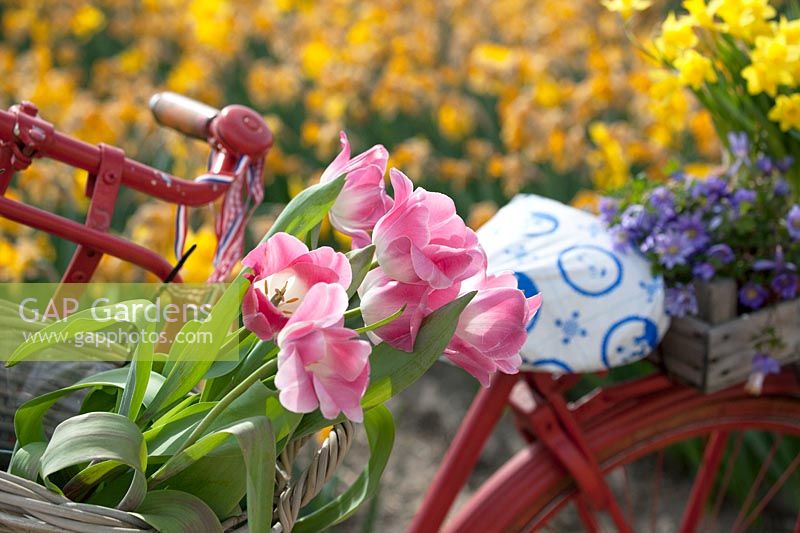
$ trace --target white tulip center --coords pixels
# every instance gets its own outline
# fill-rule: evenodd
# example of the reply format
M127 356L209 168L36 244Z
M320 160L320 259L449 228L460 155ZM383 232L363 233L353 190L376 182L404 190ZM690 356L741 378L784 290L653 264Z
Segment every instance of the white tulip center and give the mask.
M254 283L254 287L265 295L280 312L287 316L291 316L297 308L307 292L308 288L304 282L290 270L285 270L271 275Z

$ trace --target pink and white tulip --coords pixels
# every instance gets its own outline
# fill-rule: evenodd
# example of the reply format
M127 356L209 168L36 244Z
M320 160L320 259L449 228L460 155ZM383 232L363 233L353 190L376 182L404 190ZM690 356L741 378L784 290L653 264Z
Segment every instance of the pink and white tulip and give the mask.
M331 181L343 174L347 174L344 186L329 213L331 224L339 231L351 237L354 249L363 247L371 243L370 234L376 223L391 207L393 202L386 192L384 178L389 152L380 144L353 158L350 158L350 144L345 133L341 131L340 136L342 151L323 173L320 179L321 184Z
M367 341L358 339L355 331L344 327L343 315L347 308L348 298L345 290L341 285L333 283L316 283L308 292L277 337L277 344L280 349L278 356L278 370L275 383L279 390L279 401L290 411L301 413L313 412L318 406L324 418L333 419L342 411L350 420L360 422L364 419L360 401L366 390L369 377L369 356L372 348Z
M242 308L244 325L261 339L270 340L286 325L289 319L302 303L313 286L318 283L335 283L345 289L350 285L352 277L350 265L344 254L336 252L331 247L323 247L310 251L306 245L296 238L285 233L277 233L251 251L242 261L243 265L252 269L250 276L251 284L244 297Z
M380 267L369 272L358 290L361 312L365 324L374 324L386 318L405 306L403 313L393 321L368 334L374 342L384 341L398 349L411 352L423 318L430 313L431 308L438 308L453 300L458 294L459 285L454 285L447 289L435 290L424 284L415 284L405 283L389 278Z
M541 294L527 298L517 287L516 278L510 273L487 276L482 273L474 278L466 281L462 286L462 294L477 289L476 294L463 311L459 319L455 334L445 351L446 357L478 379L483 386L489 386L491 375L497 371L509 374L516 374L522 362L519 353L527 337L526 328L541 305Z
M398 170L391 169L390 176L394 191L394 206L376 224L373 235L378 263L390 278L406 283L424 283L435 289L445 289L476 274L485 268L486 258L476 235L457 214L452 199L443 194L431 192L421 188L414 190L411 180Z

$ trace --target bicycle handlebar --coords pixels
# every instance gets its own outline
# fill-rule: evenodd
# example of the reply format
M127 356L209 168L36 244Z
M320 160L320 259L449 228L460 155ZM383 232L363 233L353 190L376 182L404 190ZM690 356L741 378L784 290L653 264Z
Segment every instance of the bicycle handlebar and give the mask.
M57 131L53 125L38 117L38 109L31 102L23 102L5 111L0 109L0 216L80 244L62 280L67 281L84 281L90 278L103 254L110 254L139 266L165 279L173 274L171 264L153 252L120 237L107 233L109 221L114 209L117 187L123 185L165 201L188 206L197 206L213 202L228 190L229 185L215 181L193 181L182 179L124 156L121 150L105 145L92 145ZM160 123L193 137L204 139L216 150L222 150L223 157L215 167L216 172L232 172L243 158L263 158L273 143L272 134L262 117L255 110L239 105L230 105L220 111L201 103L173 93L163 93L152 98L151 105L154 115ZM92 202L85 225L4 197L14 172L27 168L35 157L47 157L87 171L97 180L90 181ZM104 188L98 195L95 183L101 183Z
M159 124L176 130L188 136L206 141L210 136L210 122L220 114L219 110L195 100L172 92L163 92L153 95L149 102L149 106L155 118Z
M222 194L225 188L217 184L185 180L148 166L129 158L125 158L122 177L123 184L139 191L170 202L195 206L210 203ZM54 130L52 125L37 117L26 116L24 129L45 132L45 139L36 145L37 155L45 156L84 170L90 173L95 173L99 170L101 159L101 151L99 147L84 142ZM17 142L16 130L22 129L18 123L18 114L0 109L0 139L9 142ZM5 168L5 173L14 170Z

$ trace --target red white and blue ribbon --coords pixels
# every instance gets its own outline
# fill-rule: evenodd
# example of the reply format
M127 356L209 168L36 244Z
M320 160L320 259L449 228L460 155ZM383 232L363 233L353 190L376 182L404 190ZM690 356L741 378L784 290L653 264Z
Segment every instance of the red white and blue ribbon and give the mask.
M262 202L264 194L262 181L264 158L251 159L248 155L240 156L235 165L233 171L222 171L227 154L214 148L209 157L208 172L198 177L195 182L218 183L229 187L219 209L215 214L215 231L217 239L217 247L213 261L214 271L208 281L213 282L223 281L243 255L244 249L244 239L246 223L257 207ZM186 205L179 205L176 218L174 251L176 258L180 259L183 255L188 231L188 210Z

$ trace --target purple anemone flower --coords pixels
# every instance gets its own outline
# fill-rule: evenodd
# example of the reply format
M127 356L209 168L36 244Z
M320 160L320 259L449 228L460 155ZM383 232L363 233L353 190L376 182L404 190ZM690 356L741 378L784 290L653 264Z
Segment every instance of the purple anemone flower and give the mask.
M738 159L744 159L748 156L749 148L749 141L746 132L729 132L727 136L728 141L731 153Z
M790 235L793 240L800 240L800 205L795 204L790 209L786 219L787 227L788 231Z
M741 304L753 310L761 308L764 304L769 296L769 291L761 285L751 281L744 284L739 291L739 299Z
M748 189L739 189L734 192L732 199L732 204L738 209L744 204L751 204L755 203L757 196L756 192L752 190Z
M707 251L709 258L713 259L724 265L729 264L735 260L735 254L729 245L722 243L711 246Z
M756 164L757 168L765 175L770 175L775 170L776 166L772 159L767 156L762 155L757 158Z
M716 273L715 268L710 263L706 262L702 262L697 264L693 267L693 276L704 281L708 281L712 279Z
M602 197L599 202L599 210L600 220L606 225L610 224L613 219L617 214L619 210L619 202L614 199L606 197Z
M771 374L776 374L780 372L780 363L774 358L763 352L757 352L752 359L752 371L766 375Z
M693 185L690 191L693 198L697 199L703 197L706 201L706 205L713 207L717 205L720 200L727 197L729 193L728 188L728 184L726 180L717 176L713 176L704 180L696 181Z
M654 239L654 250L658 254L661 264L670 269L677 265L685 264L688 257L692 251L692 247L685 235L671 229L663 233L656 235Z
M798 285L798 276L795 272L788 271L777 273L772 280L770 285L773 291L783 300L790 300L796 297Z
M627 230L620 225L616 225L609 228L609 233L611 238L613 250L619 253L626 253L630 247L631 241L631 237Z
M679 317L690 315L696 315L698 310L695 290L692 285L676 284L675 286L666 288L665 293L665 310L670 316Z
M627 207L621 216L621 226L628 231L630 235L634 237L646 235L652 228L652 218L643 205L634 204Z
M775 181L774 188L774 192L776 196L781 197L787 196L791 191L789 184L785 179L779 179Z
M776 374L780 372L780 363L775 359L763 352L757 352L752 359L752 369L744 388L751 394L757 395L761 394L765 377L770 374Z
M652 207L659 211L666 211L664 210L674 211L675 203L675 197L673 192L665 186L660 186L652 190L649 197L649 202Z
M795 160L793 156L786 156L775 163L778 171L783 174L787 173L791 168L794 164Z
M785 271L796 271L797 267L792 263L785 261L785 257L781 246L777 246L775 252L774 259L770 260L762 259L758 260L753 263L753 269L757 271L773 271L776 273L781 273Z
M710 239L704 225L701 213L694 213L681 215L677 220L677 228L686 239L693 251L698 251L703 249L708 243Z

